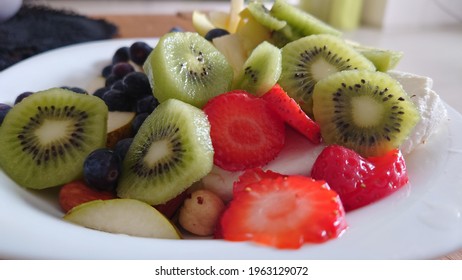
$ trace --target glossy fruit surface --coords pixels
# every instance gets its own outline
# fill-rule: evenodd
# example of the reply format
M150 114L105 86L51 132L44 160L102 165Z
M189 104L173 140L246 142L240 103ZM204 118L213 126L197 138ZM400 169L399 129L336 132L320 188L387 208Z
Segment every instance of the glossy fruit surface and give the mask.
M223 214L218 229L219 233L224 239L234 241L243 241L247 240L279 248L292 249L299 248L305 243L320 243L339 236L346 228L345 213L337 193L329 188L324 181L316 181L308 177L300 176L291 176L277 175L273 172L266 174L260 171L255 178L252 173L244 176L252 178L247 185L242 178L240 184L245 184L245 188L236 188L233 199ZM261 176L261 180L254 179Z
M285 127L284 123L280 117L268 107L266 101L241 90L236 90L218 96L209 101L204 108L204 110L210 122L212 143L215 151L214 162L216 165L226 170L234 171L263 166L276 157L284 146L285 138Z
M325 180L333 190L337 191L347 212L367 205L389 195L404 186L408 181L407 171L404 159L400 151L395 149L380 157L372 157L366 158L362 157L352 150L337 145L333 145L325 148L314 163L311 175L314 179Z

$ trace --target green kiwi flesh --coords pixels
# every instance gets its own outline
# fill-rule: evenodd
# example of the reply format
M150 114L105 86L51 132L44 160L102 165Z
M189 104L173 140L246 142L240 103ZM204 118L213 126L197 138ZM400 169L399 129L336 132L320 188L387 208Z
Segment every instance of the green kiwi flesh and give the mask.
M295 99L306 113L312 117L312 92L315 85L318 81L328 76L337 72L356 69L374 71L375 67L369 60L355 50L343 40L335 36L324 34L320 35L312 35L301 38L288 44L281 49L282 55L282 70L280 78L278 82L287 92L289 96Z
M194 183L210 172L213 165L213 149L210 136L210 125L204 112L196 107L182 101L174 99L169 99L158 106L144 122L135 137L125 157L121 174L116 193L122 198L131 198L140 200L153 205L163 204L181 193Z
M257 46L252 52L244 64L244 65L235 88L243 89L255 95L260 96L267 92L271 87L275 85L279 78L281 73L281 53L280 49L265 41Z
M7 115L0 129L0 164L5 173L19 185L25 187L35 189L42 189L61 185L78 178L82 175L83 162L88 154L95 149L105 147L108 109L102 100L94 96L75 93L71 91L59 88L54 88L43 91L36 92L13 107Z
M336 36L340 36L341 32L329 25L308 13L290 4L283 0L275 0L273 5L270 11L270 14L278 19L286 22L290 26L303 36L306 36L316 34L330 34Z
M197 33L187 32L170 32L161 37L158 43L147 59L143 67L150 81L154 96L161 102L171 98L178 99L195 106L201 108L209 99L230 89L233 78L233 71L226 59L213 45Z
M256 2L250 2L247 6L248 11L250 12L255 19L256 20L262 25L271 30L279 30L283 28L287 23L284 21L280 20L276 18L270 14L268 9L262 4L264 3Z
M328 144L339 144L354 150L364 156L381 156L392 149L397 148L408 136L420 118L419 112L399 83L388 75L381 72L351 70L334 74L318 82L314 88L313 97L313 112L316 120L320 125L322 138Z
M394 69L401 59L404 53L400 51L391 50L387 50L370 47L359 46L354 48L363 55L373 63L378 71L385 72Z

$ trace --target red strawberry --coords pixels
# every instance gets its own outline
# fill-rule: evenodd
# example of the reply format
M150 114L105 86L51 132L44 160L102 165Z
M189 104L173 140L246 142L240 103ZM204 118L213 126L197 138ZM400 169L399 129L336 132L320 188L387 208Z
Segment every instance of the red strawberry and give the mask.
M66 184L62 186L59 192L59 203L63 211L67 212L74 207L83 203L90 201L99 199L104 200L116 198L115 194L111 192L105 191L99 191L92 188L85 184L83 181L78 180Z
M311 175L314 179L326 181L332 189L336 191L339 195L346 211L350 211L369 204L391 194L409 182L404 159L400 151L396 149L389 151L385 156L364 158L352 150L337 145L333 145L325 148L318 157L313 166Z
M288 97L287 93L277 84L261 97L268 102L271 108L277 112L282 119L312 142L316 144L320 143L321 137L320 129L319 125L315 122L302 110L297 102L289 96Z
M274 172L266 174L262 171L257 176L263 175L262 179L254 182L255 176L249 176L252 180L247 185L242 178L238 184L245 184L245 189L236 190L233 199L223 214L218 227L219 233L224 239L234 241L243 241L250 240L262 244L282 248L295 249L300 247L305 243L320 243L339 236L346 228L345 214L343 207L337 194L323 181L316 181L308 177L295 175L291 176L280 175L276 177Z
M236 171L265 165L276 157L283 148L285 140L285 126L283 120L274 112L269 108L266 101L241 90L237 90L214 97L204 106L203 110L207 114L211 127L210 133L213 147L215 152L214 159L214 163L225 170Z

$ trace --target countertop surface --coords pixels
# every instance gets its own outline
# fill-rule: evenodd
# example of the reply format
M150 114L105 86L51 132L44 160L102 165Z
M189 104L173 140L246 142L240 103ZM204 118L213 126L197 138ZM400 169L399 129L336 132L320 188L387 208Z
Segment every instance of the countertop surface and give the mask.
M460 49L462 45L462 23L448 26L414 27L388 29L362 28L355 31L345 33L345 37L362 43L362 44L403 51L405 55L396 69L430 77L434 80L433 88L442 98L448 104L458 111L462 112L461 88L459 84L462 79L462 53ZM75 1L44 1L56 7L72 9L95 18L104 19L117 25L119 29L117 37L126 38L158 37L167 32L173 27L179 27L192 32L191 11L195 9L210 10L227 10L228 3L203 2L201 3L188 1L181 3L173 1L164 3L152 2L140 2L137 6L132 4L114 4L110 6L92 2L82 2L77 6ZM455 259L462 260L462 250L443 257L440 259Z

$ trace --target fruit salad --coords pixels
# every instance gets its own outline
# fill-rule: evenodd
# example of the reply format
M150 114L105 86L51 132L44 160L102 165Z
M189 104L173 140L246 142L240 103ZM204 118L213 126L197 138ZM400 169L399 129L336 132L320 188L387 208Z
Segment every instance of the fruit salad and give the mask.
M101 70L102 83L94 91L71 86L19 93L14 104L0 104L0 168L21 187L37 190L56 188L64 220L93 229L142 237L178 239L194 236L236 241L247 241L282 249L296 249L306 244L321 243L340 237L348 228L348 212L367 206L397 191L410 182L406 167L406 156L432 136L446 117L446 110L438 95L431 90L431 79L393 70L403 54L398 51L377 49L344 39L341 32L282 0L276 0L271 7L256 1L231 0L230 13L195 11L192 18L196 32L173 30L161 37L154 47L140 41L116 49L108 65Z

